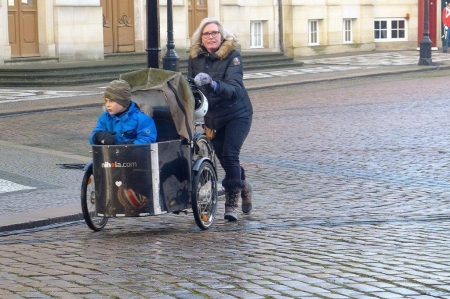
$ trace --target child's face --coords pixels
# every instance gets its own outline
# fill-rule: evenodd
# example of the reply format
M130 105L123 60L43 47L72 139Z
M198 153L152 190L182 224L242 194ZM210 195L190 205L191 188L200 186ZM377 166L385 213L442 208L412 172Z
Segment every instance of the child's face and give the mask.
M104 98L107 111L112 115L120 113L126 110L126 108L118 103L108 98Z

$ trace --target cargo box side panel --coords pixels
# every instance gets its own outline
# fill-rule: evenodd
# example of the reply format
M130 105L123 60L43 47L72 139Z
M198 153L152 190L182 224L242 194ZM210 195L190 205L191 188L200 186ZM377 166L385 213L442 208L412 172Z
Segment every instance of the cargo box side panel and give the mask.
M150 145L121 145L117 146L93 146L94 170L96 209L98 214L108 217L137 216L154 215L153 200L151 161L151 152Z
M191 181L191 167L190 146L183 140L178 140L174 141L163 142L157 143L158 147L160 183L160 195L168 212L180 211L185 209L190 208L190 190L189 185Z

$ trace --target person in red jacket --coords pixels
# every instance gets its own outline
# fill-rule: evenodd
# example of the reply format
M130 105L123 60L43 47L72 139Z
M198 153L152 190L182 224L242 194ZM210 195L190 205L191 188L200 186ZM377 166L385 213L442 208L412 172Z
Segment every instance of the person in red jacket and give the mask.
M450 36L450 32L449 34L448 29L450 26L450 2L446 2L446 6L443 10L442 15L442 21L444 28L444 39L443 52L446 53L447 53L449 44Z

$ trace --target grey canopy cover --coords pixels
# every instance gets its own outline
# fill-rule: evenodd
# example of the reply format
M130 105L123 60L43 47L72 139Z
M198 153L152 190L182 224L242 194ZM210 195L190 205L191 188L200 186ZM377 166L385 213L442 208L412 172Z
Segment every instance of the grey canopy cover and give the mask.
M150 68L126 73L120 75L120 78L128 82L131 88L131 100L135 102L139 105L149 105L152 107L168 107L172 116L176 128L178 133L181 137L186 138L190 143L194 129L194 113L195 109L194 96L187 80L181 73L161 69Z

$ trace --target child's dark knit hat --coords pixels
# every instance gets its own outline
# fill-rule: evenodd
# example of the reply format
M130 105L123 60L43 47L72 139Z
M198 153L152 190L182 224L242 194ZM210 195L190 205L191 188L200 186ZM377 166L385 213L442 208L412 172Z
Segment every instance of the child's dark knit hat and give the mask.
M126 81L119 79L120 80L115 80L109 83L109 84L106 88L104 93L104 97L112 100L127 108L131 105L131 90L130 85Z

